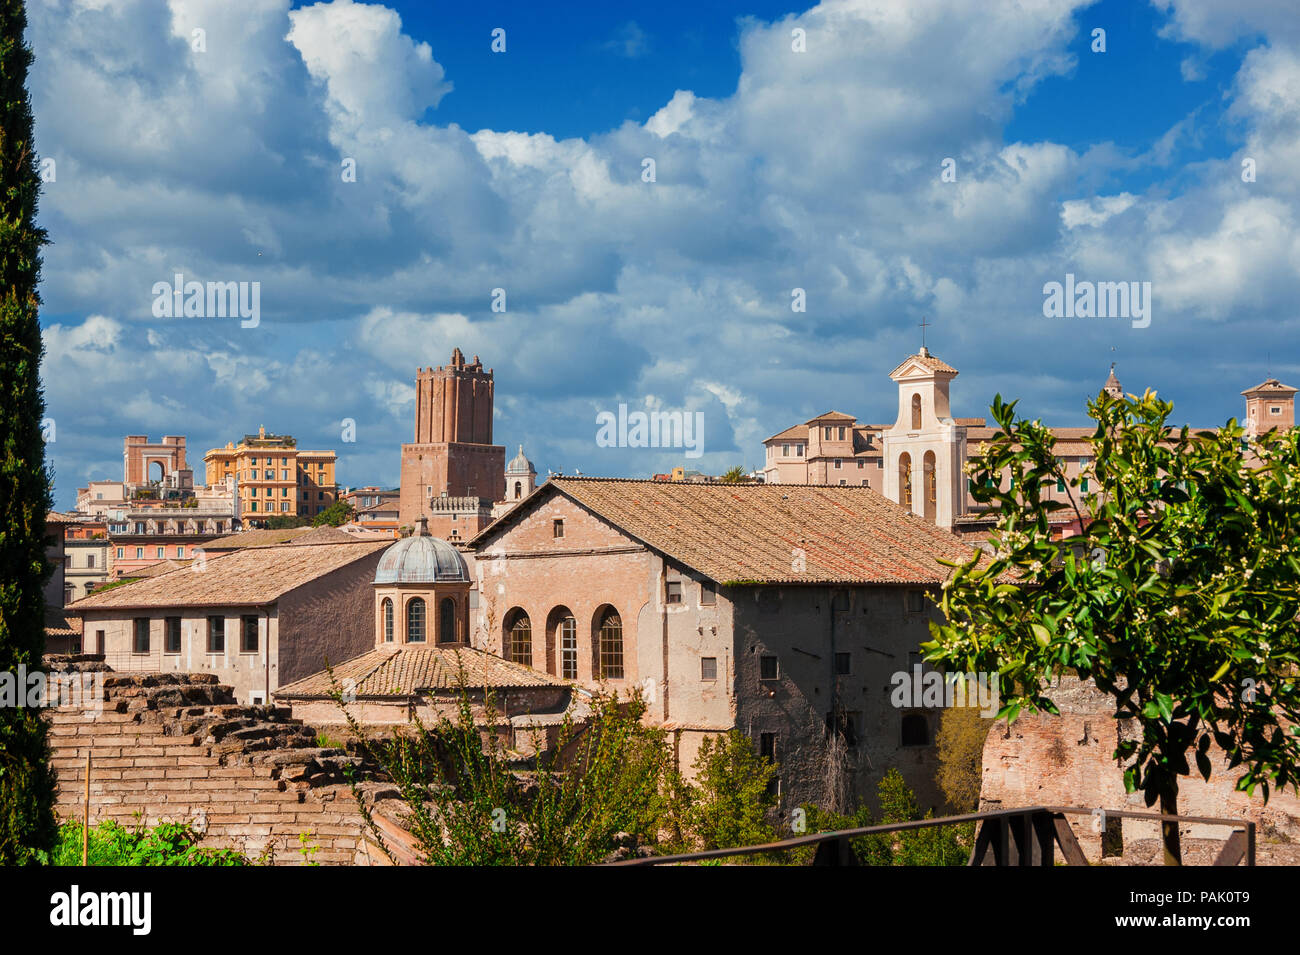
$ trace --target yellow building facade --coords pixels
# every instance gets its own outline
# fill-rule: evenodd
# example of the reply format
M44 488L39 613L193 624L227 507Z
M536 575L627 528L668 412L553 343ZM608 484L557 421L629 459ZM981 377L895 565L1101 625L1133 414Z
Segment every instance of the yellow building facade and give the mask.
M238 516L249 521L278 516L316 516L337 499L335 475L336 452L332 451L298 449L293 436L268 434L263 426L256 435L247 434L238 444L229 441L224 448L211 449L204 455L208 486L235 482Z

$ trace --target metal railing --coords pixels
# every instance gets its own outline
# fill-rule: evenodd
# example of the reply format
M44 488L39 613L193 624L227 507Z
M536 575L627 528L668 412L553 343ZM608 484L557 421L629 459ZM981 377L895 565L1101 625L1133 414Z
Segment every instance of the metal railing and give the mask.
M810 834L765 844L672 855L637 858L609 864L625 866L648 866L677 864L772 853L809 846L817 846L812 866L858 865L850 842L859 837L975 822L978 826L968 866L1054 866L1058 847L1065 865L1089 865L1088 861L1066 815L1096 815L1097 809L1038 806L990 811ZM1105 817L1233 827L1213 866L1255 865L1256 823L1224 818L1172 815L1124 810L1103 810Z

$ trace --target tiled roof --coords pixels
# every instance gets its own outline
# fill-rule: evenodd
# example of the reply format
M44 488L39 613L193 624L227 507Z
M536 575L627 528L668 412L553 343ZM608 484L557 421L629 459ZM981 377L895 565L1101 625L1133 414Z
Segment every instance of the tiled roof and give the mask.
M355 538L336 527L329 525L322 525L317 527L309 528L307 533L285 542L288 546L298 546L322 543L348 543L355 542Z
M360 542L244 548L206 559L203 564L173 571L82 598L69 605L69 612L120 609L213 606L259 606L271 603L289 591L368 556L390 545L392 541L365 541Z
M805 424L793 426L767 439L764 443L780 440L802 439L805 440L808 438L808 426Z
M897 366L890 374L891 378L900 372L910 363L918 363L929 370L957 375L957 370L941 360L929 354L915 354L910 356Z
M1296 393L1298 389L1282 384L1278 379L1270 378L1256 386L1240 393L1244 396L1251 396L1257 394L1274 394L1280 396L1288 396Z
M857 420L853 416L835 411L831 411L810 419L804 424L811 425L815 422L821 422L829 420L842 421L853 421Z
M155 577L181 568L188 567L193 562L189 559L173 559L161 560L125 574L121 575L120 579L134 580Z
M555 477L545 486L562 493L645 544L719 582L736 581L810 583L938 583L949 573L936 559L968 560L972 550L953 534L913 515L867 487L775 484L691 484L611 479ZM522 508L505 515L475 538L475 543L485 542L502 524L515 518Z
M297 527L295 528L269 529L255 529L242 531L236 534L212 540L202 546L205 551L238 549L239 548L264 546L285 543L306 535L318 529L310 527Z
M457 689L460 667L463 663L467 689L561 686L566 684L540 671L467 646L442 646L408 647L378 648L333 667L334 677L340 687L354 688L358 698L392 697L405 698L425 690L448 691ZM329 671L322 671L272 692L277 699L307 699L328 697L332 691Z
M60 610L50 608L47 612L45 623L45 632L48 637L63 637L80 635L82 631L82 620L76 617L69 618Z

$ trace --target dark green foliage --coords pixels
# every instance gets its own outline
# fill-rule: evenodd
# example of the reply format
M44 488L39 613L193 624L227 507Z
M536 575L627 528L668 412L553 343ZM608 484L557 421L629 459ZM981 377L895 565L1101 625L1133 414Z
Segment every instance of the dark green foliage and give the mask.
M852 839L850 845L859 864L878 866L943 866L966 865L973 845L974 823L964 823L888 833L866 835ZM898 770L890 769L878 785L877 792L881 810L878 817L873 817L869 809L862 805L851 815L827 813L812 805L804 807L807 832L824 832L891 824L933 818L933 812L922 814L913 793ZM801 849L792 861L811 862L814 849Z
M443 718L431 730L415 719L411 734L372 740L344 709L349 726L365 752L397 786L410 813L407 823L429 865L581 865L599 862L620 845L619 834L626 834L642 845L653 844L662 808L660 785L670 758L663 731L642 725L644 705L638 696L624 702L604 693L592 699L590 717L580 726L567 713L558 732L557 756L526 767L506 749L503 724L490 696L478 707L465 687L463 670L456 719ZM357 792L358 804L369 820L363 797ZM382 834L371 824L372 833L382 845Z
M667 783L671 797L664 827L672 834L675 851L693 851L754 845L775 841L778 837L767 816L776 803L768 789L777 767L772 761L755 753L752 740L734 728L724 735L704 738L694 764L695 783L688 783L674 774Z
M52 571L45 561L46 516L51 506L50 479L45 466L42 428L44 401L38 374L43 345L38 321L40 248L48 239L35 223L39 185L32 139L32 117L25 83L33 54L22 40L27 21L22 0L0 0L0 408L0 618L0 671L11 671L23 663L30 671L39 668L44 645L43 585ZM53 846L57 833L52 809L55 781L50 766L45 722L31 708L0 708L0 864L26 863Z
M312 526L328 525L337 527L347 523L354 514L354 509L351 503L343 498L339 498L310 520Z
M241 854L233 850L218 850L197 847L199 837L189 825L169 823L150 829L139 827L128 829L112 821L106 821L91 829L87 856L89 866L242 866L250 864ZM50 862L58 866L78 866L82 865L83 829L78 822L66 822L58 830L59 839Z
M1207 779L1213 769L1208 747L1215 742L1240 771L1238 789L1295 787L1300 779L1300 680L1300 431L1271 433L1247 443L1235 420L1215 432L1174 431L1165 425L1173 406L1149 393L1117 400L1103 393L1088 408L1098 427L1092 437L1091 494L1055 458L1055 436L1038 422L1015 417L1015 406L996 398L991 413L999 428L982 456L973 461L974 496L999 507L995 556L957 566L943 593L944 626L934 624L926 658L949 670L1001 673L1002 716L1012 720L1024 709L1055 712L1049 680L1073 672L1113 698L1115 719L1131 721L1137 735L1121 739L1114 756L1125 769L1125 785L1168 814L1176 812L1179 780L1194 770ZM1062 508L1075 515L1084 533L1064 541L1053 540L1048 513ZM1041 487L1067 481L1073 506L1041 499ZM1166 862L1180 862L1178 826L1165 825ZM1012 487L1002 491L1001 481L1010 473Z

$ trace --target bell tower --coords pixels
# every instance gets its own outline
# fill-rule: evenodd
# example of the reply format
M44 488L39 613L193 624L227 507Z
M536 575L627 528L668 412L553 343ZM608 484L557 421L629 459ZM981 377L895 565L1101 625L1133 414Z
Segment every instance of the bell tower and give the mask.
M896 423L882 433L885 496L907 507L915 514L943 527L952 527L955 518L965 513L966 505L964 463L966 459L966 429L952 419L949 404L949 384L958 374L957 370L936 358L923 345L918 353L910 356L889 375L899 388L899 409Z

